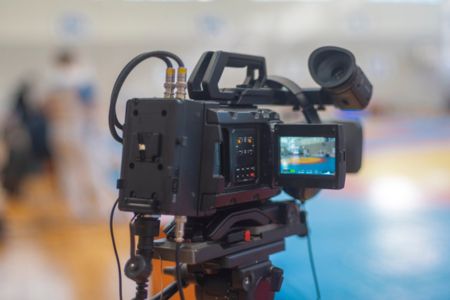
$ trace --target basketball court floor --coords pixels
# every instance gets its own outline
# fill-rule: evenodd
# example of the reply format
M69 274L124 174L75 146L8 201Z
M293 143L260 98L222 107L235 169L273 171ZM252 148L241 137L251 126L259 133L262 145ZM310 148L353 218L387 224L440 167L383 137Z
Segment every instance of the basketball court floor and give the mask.
M450 117L444 116L412 118L381 118L365 121L366 142L364 167L359 175L347 177L346 189L340 191L322 191L318 197L306 203L318 278L323 299L450 299ZM24 194L18 199L8 199L5 209L7 230L5 238L0 241L0 299L10 300L71 299L117 299L117 273L107 226L107 215L103 220L79 222L70 217L65 202L57 193L52 178L46 175L29 178ZM292 237L287 240L286 251L272 256L273 263L285 270L284 284L276 299L315 299L315 292L308 257L306 239ZM115 227L123 264L128 254L128 238L126 217ZM124 279L124 299L131 299L134 288L134 284ZM161 284L158 275L153 282L153 290L158 290ZM159 272L159 262L155 262L155 273Z

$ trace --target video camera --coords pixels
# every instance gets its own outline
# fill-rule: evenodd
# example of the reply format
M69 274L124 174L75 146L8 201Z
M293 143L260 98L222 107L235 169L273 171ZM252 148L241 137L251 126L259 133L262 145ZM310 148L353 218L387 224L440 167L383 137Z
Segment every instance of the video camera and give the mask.
M196 66L188 82L188 91L192 100L172 99L132 99L127 102L125 122L119 203L119 209L139 213L196 216L206 216L214 214L218 209L254 201L264 201L278 194L282 188L322 188L339 189L344 186L346 169L346 158L357 153L356 164L350 168L354 171L360 166L362 141L361 134L351 139L352 145L346 144L345 126L341 124L283 124L278 113L268 109L259 108L255 105L289 105L300 107L311 122L318 123L319 119L314 107L332 103L343 109L362 109L369 103L372 87L360 69L355 64L353 55L348 51L333 47L325 47L315 51L310 58L309 65L312 76L323 88L319 90L302 90L287 79L267 77L264 57L259 57L218 51L205 53ZM219 81L225 67L247 68L247 76L243 84L231 89L219 89Z
M309 71L320 88L303 89L289 79L278 76L268 76L264 57L218 51L204 53L195 67L190 78L186 82L186 70L181 59L169 52L157 51L142 54L130 62L119 76L113 89L110 111L110 127L113 137L124 144L120 178L118 182L119 193L118 206L120 210L134 212L135 216L155 220L153 224L142 222L131 229L132 235L146 236L149 240L138 244L138 253L152 257L153 238L159 231L158 215L175 215L175 222L167 229L168 239L156 246L163 259L177 259L179 254L178 244L188 240L180 259L188 264L197 265L213 259L246 251L248 257L260 253L263 245L272 245L271 250L263 250L265 260L269 254L284 249L284 237L293 234L306 235L306 226L297 207L291 203L274 204L269 200L283 190L294 198L303 201L312 197L321 189L340 189L344 187L346 172L358 172L361 165L362 131L360 124L351 122L321 123L318 112L330 104L344 110L361 110L367 106L372 94L372 85L357 64L352 53L339 47L323 47L314 51L309 58ZM150 57L161 58L167 65L164 98L136 98L127 101L124 125L119 122L115 113L115 107L119 91L127 76L136 65ZM220 88L219 83L225 68L246 68L246 76L243 83L233 88ZM302 112L306 120L305 124L284 124L278 113L265 106L289 106ZM144 276L136 276L134 268L143 262L137 259L133 247L125 271L130 278L142 284ZM201 299L213 299L214 292L204 288L199 293ZM221 268L235 268L242 265L242 261L238 259L230 264L220 263ZM264 266L265 271L274 283L273 267ZM175 71L170 60L175 60L179 66L175 83ZM116 127L123 130L123 138L118 135ZM190 98L184 100L187 87ZM251 295L256 295L256 285ZM242 241L250 242L242 247Z

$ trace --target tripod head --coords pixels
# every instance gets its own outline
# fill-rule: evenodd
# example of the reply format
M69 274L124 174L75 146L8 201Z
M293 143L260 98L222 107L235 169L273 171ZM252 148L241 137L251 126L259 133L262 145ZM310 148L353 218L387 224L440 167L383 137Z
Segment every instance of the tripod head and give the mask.
M307 235L306 214L292 201L274 202L270 201L264 204L253 205L243 209L233 209L206 219L190 218L186 224L185 241L182 245L179 258L183 263L181 268L185 270L182 280L196 285L196 293L197 299L211 300L216 299L273 299L275 293L280 289L283 278L283 271L270 263L269 255L285 250L284 238L293 235L303 236ZM173 231L175 225L173 223L166 228L167 238L156 240L154 244L154 249L163 260L175 261L176 249Z

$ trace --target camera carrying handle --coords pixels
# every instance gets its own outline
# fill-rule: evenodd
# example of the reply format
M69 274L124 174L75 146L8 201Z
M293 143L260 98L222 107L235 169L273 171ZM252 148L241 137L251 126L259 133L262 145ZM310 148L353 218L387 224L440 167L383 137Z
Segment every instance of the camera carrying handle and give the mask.
M321 123L320 118L315 107L315 103L305 96L304 91L296 83L289 79L281 76L269 76L265 83L268 87L280 89L284 88L294 97L294 101L290 100L292 104L295 109L301 108L302 111L305 118L308 123Z
M325 105L334 104L329 101L329 97L320 89L302 89L292 81L286 78L278 76L268 76L264 57L225 52L221 51L208 51L202 55L192 72L187 83L190 98L194 100L213 101L225 102L226 104L241 105L247 106L252 105L287 105L292 106L297 109L301 108L309 122L317 123L318 116L314 106L317 105L321 109ZM226 67L231 67L240 68L247 67L247 74L243 83L233 88L219 89L219 83L220 79Z
M188 81L188 89L190 98L194 99L203 100L235 101L239 100L240 96L244 89L257 89L263 86L267 75L266 71L265 58L260 56L247 55L220 51L214 52L210 51L203 54L193 71ZM224 89L219 89L219 82L226 67L239 68L247 68L246 77L243 83L236 88Z

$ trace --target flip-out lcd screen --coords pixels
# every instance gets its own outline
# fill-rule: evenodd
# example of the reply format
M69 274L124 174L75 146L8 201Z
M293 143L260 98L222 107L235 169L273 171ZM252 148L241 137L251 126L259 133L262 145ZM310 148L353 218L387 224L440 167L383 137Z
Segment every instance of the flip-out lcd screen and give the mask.
M275 127L275 137L276 141L274 150L275 162L275 168L278 184L284 187L326 188L339 189L343 187L345 182L345 153L343 131L342 125L337 124L280 124Z
M325 176L334 176L336 172L336 138L332 137L315 137L293 136L280 136L280 170L280 174L314 175Z

